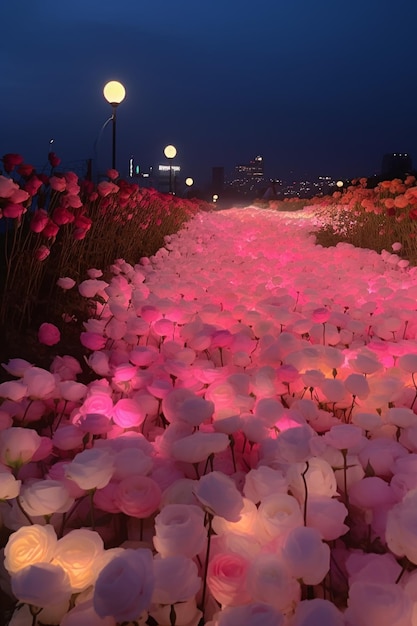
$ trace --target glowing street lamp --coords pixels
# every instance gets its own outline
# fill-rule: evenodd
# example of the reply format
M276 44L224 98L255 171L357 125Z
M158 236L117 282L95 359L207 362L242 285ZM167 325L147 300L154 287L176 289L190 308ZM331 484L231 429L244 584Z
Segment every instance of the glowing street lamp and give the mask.
M344 185L344 184L342 180L338 180L336 183L336 187L337 186L339 191L342 191L342 189Z
M124 86L119 81L110 81L104 86L103 93L106 100L112 107L112 118L111 116L113 130L112 143L112 168L116 170L116 110L119 104L124 100L126 93Z
M171 161L176 156L177 152L175 146L171 145L167 145L164 149L164 153L165 157ZM172 166L170 161L169 178L169 193L172 193L173 189L172 188Z
M191 177L187 177L189 178L186 178L185 183L188 187L191 187L192 186L194 182L192 178Z

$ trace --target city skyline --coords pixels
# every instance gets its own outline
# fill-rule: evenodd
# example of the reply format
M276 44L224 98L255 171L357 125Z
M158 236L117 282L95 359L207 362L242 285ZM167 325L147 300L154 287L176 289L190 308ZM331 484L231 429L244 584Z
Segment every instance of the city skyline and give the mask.
M177 146L177 160L185 177L190 175L200 186L210 182L212 167L222 166L228 174L236 165L262 153L267 177L305 179L326 175L343 179L380 173L383 154L403 151L417 159L417 119L414 109L417 93L414 71L416 45L413 31L417 10L414 0L400 0L394 12L390 0L352 0L347 11L326 0L295 0L291 3L263 0L256 3L217 0L196 6L191 0L178 0L175 5L140 5L134 0L120 0L116 9L108 0L62 2L23 0L18 7L6 5L3 10L2 52L5 63L2 85L0 150L4 153L17 152L37 167L45 165L52 138L54 150L65 164L92 158L101 171L111 164L111 134L109 125L104 127L112 111L103 96L103 86L110 80L122 81L127 93L117 112L117 166L124 177L131 154L144 168L164 161L163 150L168 143Z

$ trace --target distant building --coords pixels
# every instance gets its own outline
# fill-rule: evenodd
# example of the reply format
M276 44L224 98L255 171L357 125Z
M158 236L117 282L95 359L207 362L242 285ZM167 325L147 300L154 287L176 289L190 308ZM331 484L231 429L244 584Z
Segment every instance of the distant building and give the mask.
M381 172L384 177L388 178L401 177L411 172L412 170L412 161L411 157L408 153L402 152L397 152L383 155L382 163Z
M263 187L265 187L264 165L262 156L257 156L248 163L235 165L233 179L227 183L236 190L245 194L255 194Z

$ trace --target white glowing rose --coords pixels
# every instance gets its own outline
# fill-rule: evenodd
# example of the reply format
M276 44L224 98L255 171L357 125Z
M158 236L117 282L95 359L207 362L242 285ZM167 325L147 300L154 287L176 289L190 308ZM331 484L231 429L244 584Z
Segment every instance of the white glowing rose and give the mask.
M36 524L22 527L10 535L4 551L5 558L4 566L11 575L29 565L42 562L48 563L52 561L57 543L57 538L55 530L51 525L42 526Z
M61 566L67 573L69 577L72 590L75 593L82 591L94 583L99 573L102 563L104 548L103 540L97 532L86 529L76 529L71 531L57 542L54 556L53 563Z

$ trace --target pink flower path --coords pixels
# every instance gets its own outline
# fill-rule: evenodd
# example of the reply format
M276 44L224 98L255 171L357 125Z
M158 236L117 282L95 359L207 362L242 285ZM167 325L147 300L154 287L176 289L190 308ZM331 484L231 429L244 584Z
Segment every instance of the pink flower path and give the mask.
M276 212L251 207L198 214L177 234L166 238L165 247L133 267L120 259L112 265L112 279L106 282L95 269L78 287L81 296L98 300L81 338L94 379L89 385L76 382L80 371L71 356L54 358L50 372L16 359L4 365L12 380L1 384L0 483L1 517L10 534L5 550L5 566L14 595L23 602L42 607L42 623L55 611L52 623L67 626L85 624L113 626L124 621L172 626L237 626L414 626L417 622L417 340L417 271L391 250L380 253L343 244L327 249L314 244L318 222L314 211ZM70 554L82 545L84 569L75 571ZM46 590L53 578L60 604L51 608ZM38 418L54 414L47 428ZM72 288L73 281L62 278L61 285ZM75 608L68 601L78 593Z

